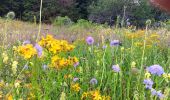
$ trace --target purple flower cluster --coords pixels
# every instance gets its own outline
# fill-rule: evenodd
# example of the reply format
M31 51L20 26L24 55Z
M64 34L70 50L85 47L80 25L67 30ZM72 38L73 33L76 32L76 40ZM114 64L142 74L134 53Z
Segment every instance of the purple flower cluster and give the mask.
M119 65L113 65L112 68L113 71L116 72L120 72L120 69Z
M164 73L164 69L159 65L153 65L149 67L146 69L148 71L152 74L160 76Z
M98 83L97 79L96 78L93 78L90 80L90 84L94 85Z
M162 91L156 91L155 89L151 89L151 94L154 96L158 96L160 99L164 97L164 95L160 92Z
M88 45L92 45L94 42L94 38L90 36L86 38L86 41Z
M118 40L113 40L110 42L110 46L119 46L120 45L120 41Z
M145 84L146 89L152 89L153 81L150 79L146 79L142 82Z

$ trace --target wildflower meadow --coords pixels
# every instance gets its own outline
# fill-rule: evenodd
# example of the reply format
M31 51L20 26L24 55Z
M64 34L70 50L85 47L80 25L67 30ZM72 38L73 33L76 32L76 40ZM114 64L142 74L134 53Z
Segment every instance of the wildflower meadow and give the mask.
M26 35L22 33L12 34L11 39L9 33L10 29L8 29L7 34L1 35L3 36L2 41L0 61L0 98L6 100L46 100L119 100L155 100L159 99L164 100L169 100L170 96L170 83L169 85L170 75L169 69L170 65L170 50L168 42L169 41L168 32L161 28L156 30L149 29L149 24L146 23L146 29L135 29L134 27L120 28L111 28L100 26L95 26L91 27L91 31L89 31L85 28L81 30L84 35L80 34L69 34L69 36L64 35L65 39L56 36L61 33L50 33L41 34L38 41L35 39L34 34L20 40L20 37ZM73 33L80 30L73 29L63 30L64 32L69 30ZM15 21L7 21L6 25L10 26ZM16 21L17 26L12 26L15 28L23 23ZM75 35L76 39L70 39L71 35ZM1 29L1 33L5 30Z
M33 22L26 22L15 20L13 18L0 18L0 93L0 100L170 100L170 32L168 28L164 26L156 27L151 26L152 22L149 18L144 24L144 27L138 28L134 25L127 25L120 27L118 23L114 26L110 26L103 24L97 24L84 20L80 20L70 25L58 25L41 23L41 10L40 13L40 22L35 21Z

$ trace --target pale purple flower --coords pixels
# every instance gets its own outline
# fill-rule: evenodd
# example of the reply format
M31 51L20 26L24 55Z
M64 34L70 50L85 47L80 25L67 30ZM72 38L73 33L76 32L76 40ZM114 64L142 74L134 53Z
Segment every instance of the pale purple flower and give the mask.
M29 44L32 43L28 40L25 40L23 43L23 45Z
M107 45L105 45L101 48L106 49L107 47Z
M93 78L90 80L90 84L94 85L98 83L97 79L96 78Z
M146 89L152 89L153 81L150 79L146 79L142 82L145 84Z
M120 41L118 40L113 40L110 42L110 46L119 46L120 45Z
M119 65L113 65L112 68L113 71L116 72L120 72L120 69Z
M159 65L153 65L149 67L146 69L148 71L152 74L160 76L164 73L164 69Z
M95 42L94 41L93 37L90 36L86 38L86 40L87 44L91 45Z
M78 81L80 79L76 77L76 78L73 79L74 82Z
M42 66L43 70L45 70L49 67L46 65L44 65Z
M74 65L75 69L79 64L79 62L76 62Z
M157 95L157 91L155 89L151 89L151 93L153 96Z
M157 95L160 99L164 97L164 95L160 92L162 91L157 91Z
M41 57L42 55L43 48L38 44L36 42L35 47L38 53L38 56Z

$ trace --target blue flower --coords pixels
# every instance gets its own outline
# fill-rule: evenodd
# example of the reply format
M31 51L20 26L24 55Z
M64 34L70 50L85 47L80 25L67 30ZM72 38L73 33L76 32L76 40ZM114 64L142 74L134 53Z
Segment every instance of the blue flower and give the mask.
M145 84L146 89L152 89L153 81L150 79L146 79L142 82Z
M152 74L160 76L164 73L164 69L159 65L153 65L149 67L146 69L148 71Z
M86 40L87 44L91 45L95 42L94 41L93 37L90 36L86 38Z
M120 45L120 41L118 40L113 40L110 42L110 46L119 46Z
M90 84L94 85L98 83L97 79L93 78L90 80Z
M120 72L120 69L119 65L113 65L112 68L113 71L116 72Z
M41 57L42 55L43 48L38 44L36 42L35 47L38 53L38 56Z

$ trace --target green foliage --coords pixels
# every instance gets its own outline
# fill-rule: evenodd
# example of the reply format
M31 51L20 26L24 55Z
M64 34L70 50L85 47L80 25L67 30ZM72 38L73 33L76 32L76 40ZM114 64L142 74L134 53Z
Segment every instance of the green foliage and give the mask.
M54 20L53 24L59 26L65 26L63 25L68 26L69 26L73 24L73 23L69 17L67 16L63 17L59 16Z

